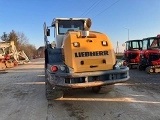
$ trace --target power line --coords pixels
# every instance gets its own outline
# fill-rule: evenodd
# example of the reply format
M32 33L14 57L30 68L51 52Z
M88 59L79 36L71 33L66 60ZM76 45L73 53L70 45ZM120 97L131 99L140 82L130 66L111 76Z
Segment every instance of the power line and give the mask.
M82 17L83 15L86 16L92 9L93 11L93 8L97 6L102 0L100 0L95 2L86 10L86 11L82 13L80 17Z
M108 0L104 0L104 1L98 8L98 5L96 9L95 10L97 11L92 11L93 14L90 14L91 17L89 18L91 18L97 14L98 13L105 9L108 4L109 1L113 1L111 0L106 1Z
M108 7L96 15L92 17L92 19L101 14L107 10L112 7L121 0L118 0L113 3Z

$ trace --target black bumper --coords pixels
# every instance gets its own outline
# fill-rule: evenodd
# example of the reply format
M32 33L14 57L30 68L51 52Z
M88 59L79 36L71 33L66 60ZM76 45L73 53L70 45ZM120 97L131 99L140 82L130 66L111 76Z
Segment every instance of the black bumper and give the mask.
M128 67L124 67L126 68L115 70L99 71L92 72L76 73L58 73L52 74L48 72L48 80L54 87L69 88L83 88L99 86L107 85L112 84L125 82L130 79L129 73L129 69ZM71 80L77 79L78 78L82 78L82 76L85 80L83 82L79 83L66 83L65 81L66 79ZM103 76L105 77L102 77L103 79L93 81L89 81L89 77L93 77L91 76L96 76L101 78L102 75ZM107 79L104 79L105 78Z

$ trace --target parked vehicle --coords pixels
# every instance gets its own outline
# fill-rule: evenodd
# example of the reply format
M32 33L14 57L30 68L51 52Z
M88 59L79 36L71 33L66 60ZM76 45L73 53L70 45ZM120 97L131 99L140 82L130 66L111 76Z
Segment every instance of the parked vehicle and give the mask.
M9 42L2 41L4 42L0 42L0 70L5 70L6 68L10 68L18 65L19 64L23 64L27 62L29 62L29 58L27 56L22 49L22 51L17 51L15 44L14 46L14 41L7 41Z
M126 46L126 48L124 52L124 58L126 62L128 67L131 69L134 67L132 66L136 66L136 68L140 61L140 52L142 49L142 40L136 39L138 40L130 40L125 42Z
M63 97L63 91L67 89L86 88L90 87L94 92L98 93L103 85L112 85L116 83L126 82L129 78L129 69L127 66L123 66L123 61L116 61L116 58L112 44L109 38L103 33L92 31L90 31L91 23L91 19L83 18L55 18L51 24L51 27L54 27L55 32L55 48L50 44L47 36L50 36L50 31L49 26L48 28L44 22L44 31L45 53L45 73L46 95L46 99L55 99Z
M139 70L146 70L147 73L156 73L160 72L160 35L155 36L157 37L152 37L144 38L142 41L142 48L139 66Z

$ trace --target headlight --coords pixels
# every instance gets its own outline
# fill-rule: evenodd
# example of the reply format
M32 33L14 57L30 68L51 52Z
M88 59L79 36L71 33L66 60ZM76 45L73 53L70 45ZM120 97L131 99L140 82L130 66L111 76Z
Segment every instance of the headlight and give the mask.
M120 69L126 67L126 65L127 65L125 60L117 60L115 66L114 64L113 69Z
M64 71L65 69L65 67L64 66L60 66L61 71Z
M74 42L73 45L75 47L80 47L80 43L78 42Z
M102 42L102 46L108 46L107 41L102 41L101 44Z

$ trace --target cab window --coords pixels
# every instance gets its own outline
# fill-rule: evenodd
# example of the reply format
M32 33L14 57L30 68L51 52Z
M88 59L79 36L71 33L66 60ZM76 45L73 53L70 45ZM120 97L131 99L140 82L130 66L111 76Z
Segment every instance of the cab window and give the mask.
M62 35L66 33L67 31L71 31L82 30L84 29L84 21L82 20L59 20L58 23L58 34L62 34Z

